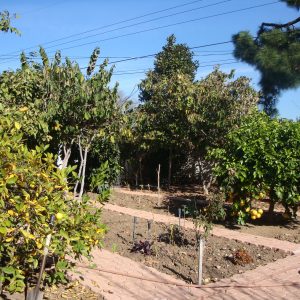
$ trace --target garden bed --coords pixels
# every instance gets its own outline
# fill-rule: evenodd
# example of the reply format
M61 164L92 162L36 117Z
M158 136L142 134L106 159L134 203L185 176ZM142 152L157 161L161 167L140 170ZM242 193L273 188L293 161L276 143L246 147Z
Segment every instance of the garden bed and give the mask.
M279 239L295 243L300 243L300 213L298 213L298 219L294 221L288 221L283 218L281 212L275 212L271 218L265 213L262 218L262 219L247 223L245 226L233 226L227 221L215 225L217 226L226 227L226 228L239 231L245 233ZM124 193L117 191L113 191L109 203L117 205L151 212L159 214L169 214L177 216L178 214L178 208L181 208L189 203L189 199L193 202L196 198L199 203L204 202L204 198L199 195L196 197L193 193L190 197L188 194L177 196L170 196L160 199L156 197L143 195L136 195ZM266 203L259 203L260 207L266 208ZM280 206L276 205L277 210L282 210Z
M152 255L146 255L140 252L131 252L133 245L133 217L115 212L103 210L103 222L108 225L109 229L104 241L104 248L108 250L119 254L157 269L162 272L172 275L189 283L197 283L197 260L198 254L197 249L195 232L191 230L181 230L177 231L176 226L169 226L165 224L157 223L152 224L149 233L147 220L139 219L136 225L136 242L148 240L154 244L151 247ZM210 236L206 244L204 255L203 277L206 283L230 277L235 274L242 273L248 270L253 269L260 265L264 265L275 260L286 257L287 254L281 251L239 242L222 238ZM243 264L235 259L236 253L241 250L246 251L250 258L250 263Z

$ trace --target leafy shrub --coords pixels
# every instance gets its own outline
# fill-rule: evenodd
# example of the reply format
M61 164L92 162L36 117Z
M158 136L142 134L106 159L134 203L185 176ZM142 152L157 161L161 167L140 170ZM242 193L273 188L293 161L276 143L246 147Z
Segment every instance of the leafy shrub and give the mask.
M229 199L233 201L233 212L237 215L239 223L243 223L248 217L252 216L250 207L253 205L253 199L260 200L267 197L270 199L270 210L274 209L274 203L280 203L286 208L287 212L291 213L291 208L295 217L300 198L300 175L299 171L300 165L300 123L288 120L283 120L276 118L272 119L263 113L256 112L245 118L241 127L231 132L227 137L227 141L223 148L214 149L210 153L210 157L216 161L214 171L219 183L226 193Z
M0 121L0 282L4 288L10 292L24 291L26 280L35 277L44 251L45 242L47 235L52 234L52 238L48 253L56 260L54 272L46 274L46 281L51 282L64 281L64 274L70 265L66 258L67 255L76 259L82 256L89 257L93 246L101 246L101 240L106 230L104 225L100 221L100 210L91 208L88 197L84 197L80 203L69 196L68 187L66 178L73 170L70 166L62 171L55 166L56 157L52 154L46 153L47 147L42 146L29 150L22 140L22 133L23 113L19 111L14 113L3 111ZM57 216L53 227L49 226L50 216Z
M131 252L133 252L137 253L137 252L141 253L145 255L150 255L152 254L152 250L151 247L153 244L153 242L145 241L138 241L140 242L135 242L131 250Z

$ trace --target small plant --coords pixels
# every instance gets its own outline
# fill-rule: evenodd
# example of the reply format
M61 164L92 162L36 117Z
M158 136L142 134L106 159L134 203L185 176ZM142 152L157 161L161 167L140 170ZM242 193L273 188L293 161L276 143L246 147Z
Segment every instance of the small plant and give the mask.
M208 204L205 206L198 209L196 203L193 207L192 205L189 210L193 218L196 234L196 239L198 242L199 247L198 276L198 285L202 285L203 252L204 253L205 242L213 226L213 222L224 219L226 215L224 208L224 194L218 194L216 195L208 196Z
M111 249L112 249L112 253L116 253L117 251L117 247L118 249L117 244L113 243Z
M145 255L152 255L153 250L152 252L151 246L153 245L153 242L150 242L146 240L146 241L135 242L131 250L131 252L133 252L137 253L137 252L141 253Z
M197 209L196 203L188 207L188 213L193 217L193 221L195 226L197 237L198 239L200 234L205 238L207 237L211 230L213 226L214 221L224 220L226 213L224 209L224 198L223 194L215 194L207 197L208 204Z
M184 234L182 230L181 230L179 226L171 224L167 231L167 233L160 234L159 239L160 242L163 242L174 245L175 244L178 246L180 246L188 244L188 241L185 237L184 239Z

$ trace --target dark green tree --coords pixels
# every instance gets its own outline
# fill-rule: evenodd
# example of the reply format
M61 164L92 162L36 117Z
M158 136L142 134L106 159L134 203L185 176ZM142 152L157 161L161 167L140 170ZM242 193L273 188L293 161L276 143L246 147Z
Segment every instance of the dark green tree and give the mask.
M186 111L185 107L188 103L193 87L192 87L198 66L198 61L193 61L193 53L186 44L176 44L176 39L174 35L167 37L167 42L161 51L156 55L154 63L154 69L148 72L145 79L139 84L140 92L140 99L144 104L141 111L145 115L143 128L146 129L143 136L149 137L149 141L153 141L160 147L169 151L168 183L171 184L172 161L174 149L179 147L183 142L186 130L185 124L187 124Z
M255 38L247 31L243 31L233 36L233 40L235 48L234 53L235 57L255 67L261 73L260 83L262 90L261 103L264 107L264 109L268 115L273 115L277 113L276 104L281 91L292 88L297 88L300 84L300 28L298 25L300 21L300 16L294 20L282 24L272 23L262 23ZM300 0L281 0L289 6L299 10L300 4Z

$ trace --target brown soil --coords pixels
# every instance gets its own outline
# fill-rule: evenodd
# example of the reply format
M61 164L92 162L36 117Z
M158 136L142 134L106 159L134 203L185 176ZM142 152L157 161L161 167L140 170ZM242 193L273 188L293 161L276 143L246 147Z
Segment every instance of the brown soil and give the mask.
M133 245L133 239L132 235L133 225L133 217L109 211L103 210L103 222L108 225L109 231L105 237L104 246L107 250L119 253L119 254L157 269L162 272L175 276L189 283L197 283L197 262L198 253L195 232L186 230L177 230L178 226L167 226L166 224L156 223L152 224L149 234L147 220L139 219L136 228L136 242L148 240L152 242L151 250L152 254L148 255L138 252L131 252ZM217 237L209 237L206 243L204 255L204 267L203 274L204 282L217 281L222 278L226 278L238 273L242 273L249 269L253 269L260 265L264 265L271 262L286 256L282 251L278 251ZM235 259L238 255L237 252L242 250L248 258L247 263L239 262Z
M169 214L178 216L178 209L192 202L196 199L199 203L205 202L205 197L200 195L181 193L177 196L178 192L175 196L161 196L161 198L145 195L145 192L141 195L137 195L115 191L114 191L111 196L109 203L121 206L126 207L148 211L160 214ZM233 226L229 220L216 225L241 232L284 240L296 243L300 243L300 217L294 221L287 221L282 216L282 208L278 205L276 208L277 211L271 217L266 213L264 213L262 219L248 223L244 226ZM259 203L259 208L267 209L267 203ZM153 196L156 193L152 193Z

